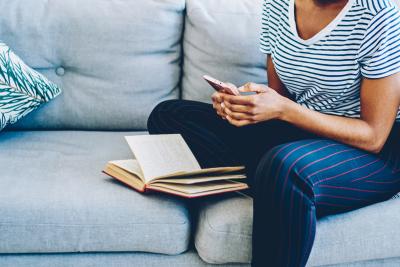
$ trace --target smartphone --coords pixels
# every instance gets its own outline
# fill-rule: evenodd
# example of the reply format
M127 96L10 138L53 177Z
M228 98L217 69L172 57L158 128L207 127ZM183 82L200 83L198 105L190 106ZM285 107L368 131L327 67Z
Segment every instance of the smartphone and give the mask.
M239 91L236 89L230 87L226 84L225 83L218 80L207 75L204 75L203 77L216 91L233 95L240 95Z
M239 91L240 95L242 96L246 96L253 95L257 94L257 92L249 91L243 92Z
M233 95L240 95L244 96L258 94L255 92L241 92L237 89L232 88L227 85L227 84L216 79L210 76L206 75L203 76L203 77L216 91Z

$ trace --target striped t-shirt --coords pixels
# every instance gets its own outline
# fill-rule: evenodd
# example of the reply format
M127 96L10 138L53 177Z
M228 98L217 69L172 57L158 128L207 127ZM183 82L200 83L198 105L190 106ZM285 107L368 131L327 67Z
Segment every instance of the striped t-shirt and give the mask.
M347 4L337 17L324 29L310 39L304 40L299 37L297 30L295 16L295 0L265 0L263 11L261 41L260 49L263 53L270 54L274 63L276 72L288 91L294 98L296 102L309 108L323 113L349 117L360 117L360 91L361 81L363 77L372 79L381 78L400 72L400 14L398 8L389 0L349 0ZM400 108L396 119L400 122Z

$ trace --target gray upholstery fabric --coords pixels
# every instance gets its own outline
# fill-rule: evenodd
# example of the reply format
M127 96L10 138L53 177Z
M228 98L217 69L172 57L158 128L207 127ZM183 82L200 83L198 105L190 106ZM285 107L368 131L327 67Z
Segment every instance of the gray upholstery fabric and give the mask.
M141 253L84 253L62 254L47 254L25 255L0 255L0 266L3 267L210 267L215 265L208 264L201 260L196 252L190 251L181 255L173 256L168 256L155 254ZM246 264L228 264L226 265L221 265L221 267L250 267Z
M178 254L187 250L190 236L190 225L187 208L181 199L156 194L145 196L115 181L100 172L108 160L130 158L132 155L123 137L132 133L90 132L69 131L39 132L10 132L2 133L0 140L0 253L39 253L62 252L81 252L94 251L101 252L124 251L138 251L171 254Z
M117 1L77 0L59 1L37 0L33 1L19 0L0 0L0 10L4 11L0 18L0 39L5 42L30 66L38 70L61 87L64 93L53 102L28 116L14 127L21 129L118 129L128 130L145 128L148 114L157 103L163 100L178 97L178 86L180 79L180 66L181 40L184 17L185 0L151 0Z
M375 260L365 261L356 262L346 263L335 265L324 265L324 267L396 267L400 266L400 258L398 257L396 258L379 259Z
M210 96L215 91L201 79L204 74L208 74L222 81L229 81L239 86L247 82L266 83L265 56L259 50L259 35L261 27L261 12L262 0L187 0L187 12L184 37L184 62L182 88L183 92L183 98L188 99L210 102Z
M29 255L25 254L17 255L0 255L0 266L5 267L72 267L161 267L209 267L217 265L208 264L201 260L195 251L190 251L183 254L174 256L169 256L156 254L140 253L82 253L60 254L33 254ZM400 258L383 259L334 265L326 265L322 267L396 267L400 266ZM225 264L216 266L223 267L250 267L250 264Z
M201 260L195 251L190 251L183 254L173 256L156 254L142 253L79 253L57 254L22 254L0 255L0 266L5 267L94 267L207 267L216 266L205 262ZM400 267L400 257L392 258L332 265L324 265L324 267ZM250 267L250 264L223 264L217 266L222 267Z
M400 213L400 199L394 199L347 213L323 218L318 222L315 243L309 261L309 266L316 266L387 258L400 256L400 233L399 229ZM240 195L210 198L208 202L201 205L198 226L195 236L195 243L199 254L204 261L211 263L242 262L249 262L251 258L252 202L251 198Z

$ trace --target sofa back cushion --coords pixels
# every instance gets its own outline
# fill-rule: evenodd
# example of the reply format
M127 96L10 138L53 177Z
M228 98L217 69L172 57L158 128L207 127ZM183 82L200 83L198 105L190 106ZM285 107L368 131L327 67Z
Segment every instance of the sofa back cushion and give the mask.
M0 18L0 39L7 43L27 64L36 69L63 88L64 94L48 105L29 115L15 126L20 129L101 129L105 130L128 129L144 129L148 115L153 107L160 101L178 97L179 93L181 40L184 17L185 0L162 0L108 1L84 0L52 1L42 0L31 1L22 0L0 0L0 10L5 11Z
M204 74L208 74L222 81L228 81L238 85L242 85L247 82L266 83L265 56L259 50L259 35L261 28L261 17L263 0L187 0L187 10L184 39L184 62L182 88L183 92L183 98L210 102L210 96L213 92L212 88L201 79Z

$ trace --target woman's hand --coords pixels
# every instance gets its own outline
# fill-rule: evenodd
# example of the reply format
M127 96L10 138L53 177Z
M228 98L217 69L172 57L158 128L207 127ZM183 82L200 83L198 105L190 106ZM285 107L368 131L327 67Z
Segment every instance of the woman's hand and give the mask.
M213 107L216 111L219 116L224 119L225 119L226 115L224 111L223 100L223 93L217 92L216 92L212 95L211 99L212 98Z
M212 98L213 107L221 118L226 120L227 113L226 115L225 111L225 107L223 99L225 95L229 95L223 92L216 92L212 95L211 99ZM237 90L237 87L234 85L230 83L224 83L227 85Z
M284 110L285 103L290 100L282 96L274 90L265 85L252 83L248 83L239 89L239 91L246 92L257 92L257 95L241 96L234 96L225 94L221 96L223 101L225 118L233 125L240 127L274 119L279 119Z

